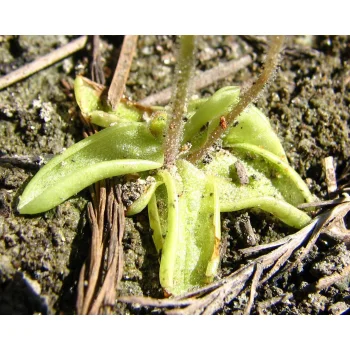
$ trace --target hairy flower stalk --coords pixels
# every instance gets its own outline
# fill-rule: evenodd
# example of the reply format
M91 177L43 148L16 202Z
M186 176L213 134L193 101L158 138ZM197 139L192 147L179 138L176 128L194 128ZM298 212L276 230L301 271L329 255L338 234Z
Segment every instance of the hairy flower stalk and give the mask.
M165 142L165 164L167 167L174 165L177 156L179 152L182 133L183 133L184 124L184 120L187 110L187 105L190 89L190 82L194 66L195 48L195 36L191 35L185 35L180 37L180 46L178 54L178 61L176 71L176 80L172 99L171 112L171 117L169 121L167 136Z
M282 47L284 36L272 36L271 41L270 48L267 55L263 71L256 82L241 96L238 104L225 117L225 119L227 126L232 125L233 121L243 112L245 108L256 99L273 75L273 73L276 69L278 61L278 56ZM208 152L209 148L213 146L215 142L222 138L227 129L224 128L219 124L209 137L205 144L197 151L189 155L188 160L194 164L202 159L204 155Z

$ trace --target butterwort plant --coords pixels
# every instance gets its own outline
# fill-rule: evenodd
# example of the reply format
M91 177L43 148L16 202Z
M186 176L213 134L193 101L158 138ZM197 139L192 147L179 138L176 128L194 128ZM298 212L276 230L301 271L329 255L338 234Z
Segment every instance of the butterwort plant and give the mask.
M76 99L84 118L104 129L72 146L45 165L28 184L20 198L18 209L21 214L36 214L53 208L93 183L106 178L137 173L144 187L142 195L127 208L127 215L132 216L147 208L155 246L160 256L159 281L167 296L178 295L210 283L216 275L220 261L221 224L220 213L249 209L261 210L269 213L287 225L300 229L310 221L310 217L296 207L301 203L313 201L313 196L302 179L289 165L284 150L267 117L251 103L274 71L282 41L280 37L273 38L266 60L264 69L256 84L243 95L237 85L221 88L209 98L190 100L190 85L193 72L195 52L195 36L180 36L174 89L171 103L168 107L143 106L122 100L116 110L112 110L105 98L105 87L80 76L76 78L74 88Z

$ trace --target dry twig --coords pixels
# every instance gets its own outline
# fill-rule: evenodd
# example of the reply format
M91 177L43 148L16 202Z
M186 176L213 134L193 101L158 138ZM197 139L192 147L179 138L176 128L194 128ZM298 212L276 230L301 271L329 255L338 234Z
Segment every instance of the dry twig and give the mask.
M332 285L344 279L350 275L350 265L349 265L345 267L344 267L340 273L336 272L329 276L324 277L318 280L318 281L315 285L316 290L320 291L321 290L329 288Z
M105 83L105 78L102 67L100 49L100 40L99 35L94 35L93 38L92 59L91 68L91 72L92 80L100 84L104 85Z
M268 308L281 302L286 303L291 299L294 297L293 293L286 293L281 295L280 295L264 301L257 304L257 310L260 315L264 315L266 314L265 310Z
M53 64L63 59L77 51L81 50L86 44L87 40L87 36L82 36L48 54L39 58L32 62L10 73L5 76L0 78L0 90L13 84Z
M250 55L246 55L239 59L219 64L218 66L204 72L202 72L197 76L193 78L193 90L199 90L212 84L229 76L234 74L245 67L252 63L252 59ZM163 90L159 92L149 96L138 102L141 104L149 106L154 105L162 105L167 104L170 100L172 91L171 87Z
M133 35L125 35L120 55L118 62L108 93L108 100L113 110L116 110L118 104L123 95L124 88L128 77L131 66L132 60L135 53L137 42L137 36Z
M337 191L337 185L335 169L333 162L333 157L329 156L324 159L324 167L326 176L327 190L330 197Z
M316 207L333 206L342 203L350 201L350 198L346 196L332 200L329 200L316 202L304 203L297 206L299 209L303 209Z
M245 315L250 314L251 310L252 307L254 302L256 290L261 276L263 271L263 266L260 264L256 264L255 268L256 268L253 279L252 280L250 294L249 300L244 312Z

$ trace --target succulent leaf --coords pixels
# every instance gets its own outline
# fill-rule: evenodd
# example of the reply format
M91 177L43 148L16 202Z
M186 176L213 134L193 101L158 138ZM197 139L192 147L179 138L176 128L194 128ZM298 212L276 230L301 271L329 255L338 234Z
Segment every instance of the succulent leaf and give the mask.
M113 111L106 101L105 97L106 87L81 76L77 76L74 83L74 91L77 102L81 110L83 117L87 119L94 124L103 127L108 127L117 122L126 122L128 121L133 122L142 121L143 110L127 100L122 99L118 105L116 111Z
M88 186L100 180L115 176L144 171L161 167L163 162L163 156L161 144L156 140L144 123L123 123L103 130L77 143L69 148L62 154L55 157L37 173L27 186L20 198L18 209L21 214L33 214L46 211L56 206Z
M158 188L154 197L157 202L156 206L152 202L149 208L151 227L156 231L156 241L162 240L162 252L160 268L160 281L162 286L168 294L177 295L205 284L211 281L215 274L218 266L218 247L220 242L219 207L212 179L190 163L184 160L180 160L176 162L178 173L174 177L169 171L163 170L158 173L166 185Z

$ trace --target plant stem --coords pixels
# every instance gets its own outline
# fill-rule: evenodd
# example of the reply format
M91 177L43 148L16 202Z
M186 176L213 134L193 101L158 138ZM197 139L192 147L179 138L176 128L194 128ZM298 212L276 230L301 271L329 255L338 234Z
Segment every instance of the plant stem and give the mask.
M168 127L167 137L165 143L165 164L167 167L174 165L177 156L179 152L181 137L183 131L184 123L183 118L186 114L187 110L187 103L190 87L190 80L194 65L195 37L193 36L187 35L180 37L180 48L178 54L178 61L176 71L176 77L175 88L173 93L171 110L172 108L171 117Z
M272 36L271 41L270 48L267 55L264 68L256 83L251 86L240 98L239 103L225 117L227 125L228 126L232 125L233 121L239 116L250 103L256 99L273 75L273 73L276 69L278 61L278 56L282 46L284 37L282 36ZM210 147L221 138L226 131L226 128L222 128L220 124L218 126L209 137L206 143L197 151L191 154L188 158L189 162L195 163L201 160L203 156L207 153Z

